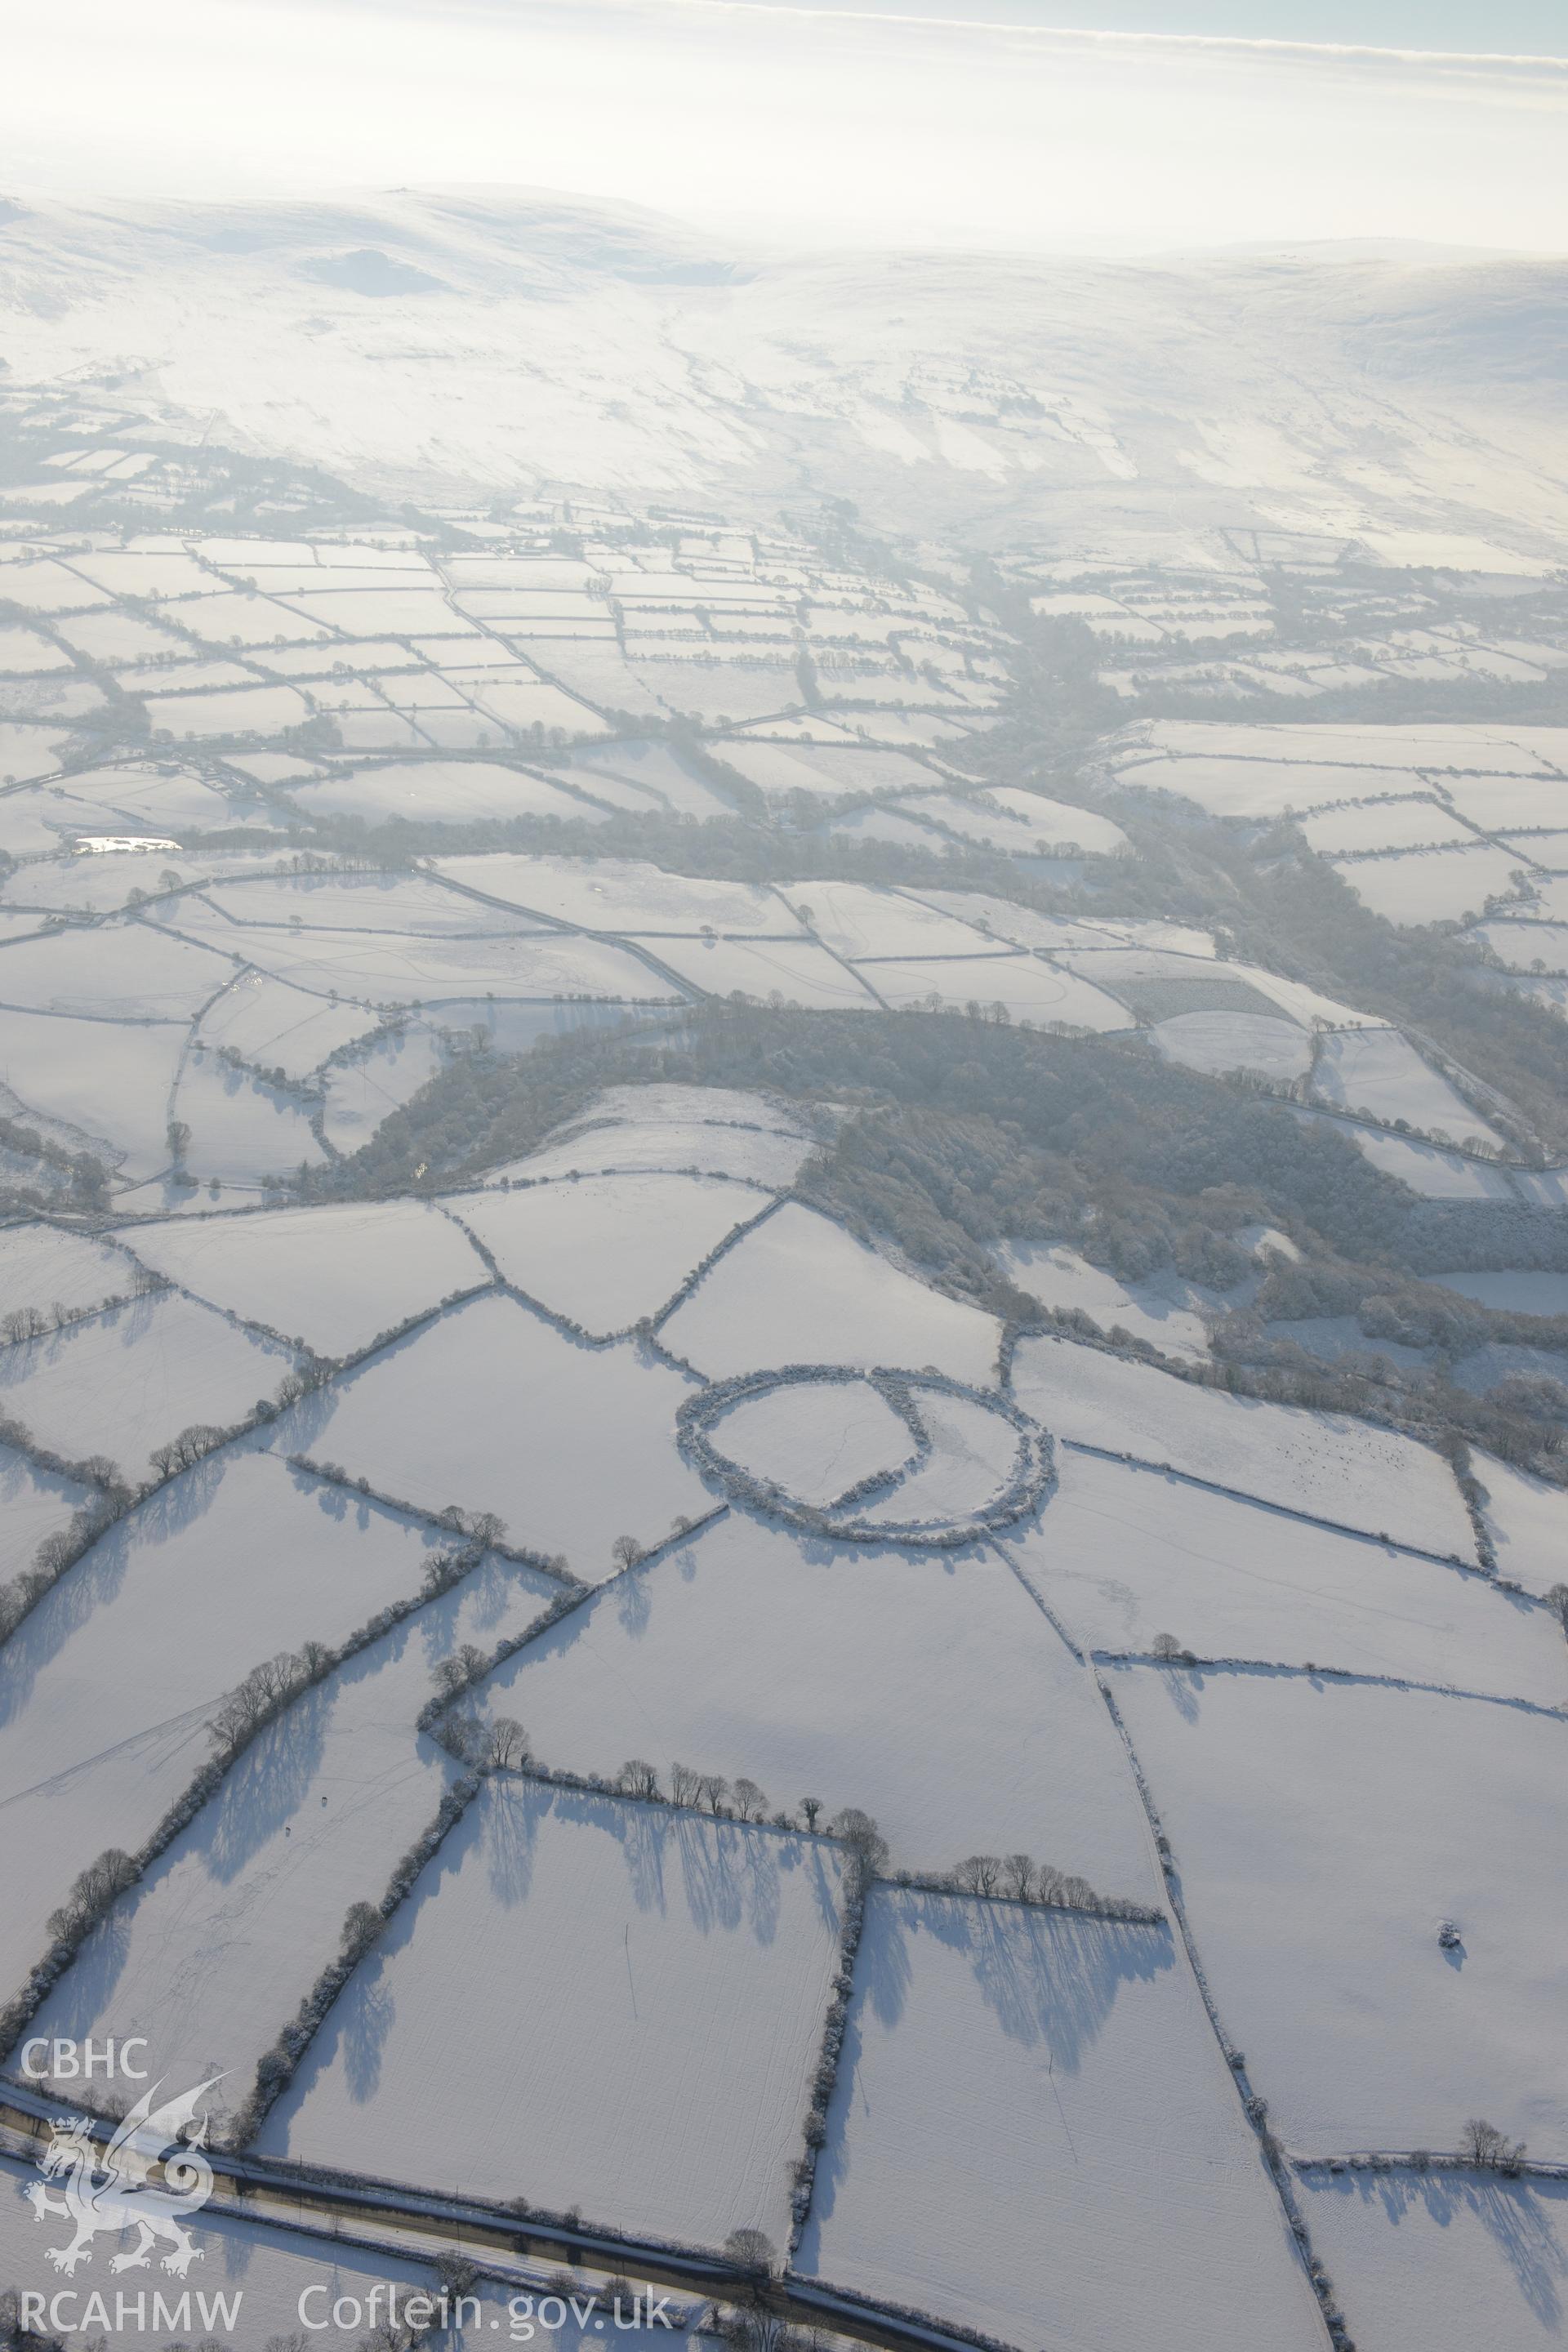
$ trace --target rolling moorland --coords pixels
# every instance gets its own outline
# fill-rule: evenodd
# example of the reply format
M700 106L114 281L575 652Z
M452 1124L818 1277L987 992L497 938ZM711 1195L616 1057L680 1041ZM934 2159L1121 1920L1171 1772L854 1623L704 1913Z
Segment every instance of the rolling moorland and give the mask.
M984 272L720 255L668 225L550 201L400 196L341 209L7 212L0 244L0 1555L1 2291L58 2284L21 2196L46 2116L116 2095L21 2077L25 2042L146 2035L161 2074L214 2088L207 2274L247 2284L236 2352L290 2337L306 2277L443 2279L477 2296L471 2343L529 2294L658 2284L687 2342L1454 2352L1568 2337L1563 1741L1568 1741L1568 499L1552 445L1547 266L1364 255Z

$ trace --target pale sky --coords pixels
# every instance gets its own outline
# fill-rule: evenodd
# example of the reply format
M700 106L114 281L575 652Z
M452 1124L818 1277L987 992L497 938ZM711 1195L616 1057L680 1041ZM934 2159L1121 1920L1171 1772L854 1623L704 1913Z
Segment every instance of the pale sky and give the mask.
M4 184L16 194L230 195L485 183L546 187L667 211L707 227L816 244L1113 250L1357 237L1568 251L1568 63L1530 53L1563 17L1562 0L1501 0L1486 11L1444 0L1004 0L965 8L928 0L863 0L852 10L758 0L61 0L26 12L13 0L0 107ZM1482 32L1514 55L1469 56ZM1420 21L1429 55L1367 43L1409 44ZM1360 47L1323 41L1354 21Z

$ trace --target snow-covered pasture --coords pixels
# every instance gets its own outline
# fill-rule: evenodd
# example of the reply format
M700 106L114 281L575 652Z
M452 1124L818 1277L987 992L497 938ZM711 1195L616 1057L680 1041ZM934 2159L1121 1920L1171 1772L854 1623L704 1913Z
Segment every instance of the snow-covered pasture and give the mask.
M0 1442L0 1580L6 1580L31 1564L38 1545L47 1537L67 1529L75 1512L88 1502L91 1490L77 1482L37 1468L26 1455Z
M1405 1437L1350 1418L1237 1397L1111 1354L1049 1337L1022 1340L1015 1356L1013 1385L1020 1402L1057 1436L1171 1468L1249 1496L1359 1531L1384 1534L1404 1546L1475 1562L1475 1538L1457 1483L1442 1456Z
M1339 1124L1336 1131L1348 1137L1373 1165L1404 1182L1423 1198L1444 1200L1486 1200L1512 1203L1519 1198L1507 1171L1452 1150L1400 1134L1363 1126Z
M234 957L181 940L142 922L101 925L89 931L26 939L6 945L0 956L0 1004L23 1011L128 1023L187 1021L234 978Z
M1568 1316L1568 1272L1552 1273L1543 1269L1514 1270L1497 1269L1475 1271L1463 1269L1441 1272L1426 1277L1483 1305L1507 1312L1543 1317Z
M661 1328L666 1346L711 1379L757 1368L807 1362L921 1370L929 1364L970 1385L986 1387L994 1378L1001 1328L994 1318L936 1293L812 1210L791 1202L724 1255Z
M1508 2347L1510 2352L1553 2352L1568 2332L1568 2181L1547 2177L1510 2179L1483 2172L1346 2171L1337 2175L1317 2167L1300 2177L1296 2188L1313 2243L1331 2274L1354 2339L1378 2352L1474 2352L1477 2346Z
M302 1164L319 1166L325 1158L307 1112L296 1097L247 1071L238 1070L214 1056L194 1050L181 1070L173 1098L173 1115L191 1131L182 1154L184 1169L194 1178L254 1185L258 1179L278 1181L292 1175Z
M741 1225L766 1213L771 1195L721 1177L618 1172L563 1180L504 1192L492 1189L450 1198L447 1210L490 1253L504 1280L596 1338L609 1337L662 1311L693 1272Z
M1436 796L1373 800L1323 811L1301 819L1300 828L1310 847L1325 856L1442 845L1461 846L1474 844L1474 830L1459 822ZM1356 789L1355 779L1349 778L1346 784L1352 793Z
M975 956L985 952L986 943L969 924L890 888L832 879L816 879L791 885L783 894L798 918L828 947L846 959L956 955Z
M1563 1721L1505 1704L1261 1672L1110 1668L1107 1675L1173 1849L1187 1912L1220 2016L1270 2102L1277 2129L1294 2147L1322 2156L1347 2149L1458 2148L1465 2118L1483 2116L1548 2159L1568 2159L1568 2055L1556 2024L1568 1994L1568 1883L1561 1865L1568 1827ZM1446 1922L1461 1937L1451 1951L1437 1941Z
M1259 1072L1272 1080L1289 1083L1304 1077L1312 1066L1312 1040L1299 1025L1284 1018L1229 1009L1182 1013L1160 1022L1152 1032L1156 1049L1168 1060L1215 1076L1242 1070Z
M808 2273L1022 2344L1162 2347L1163 2352L1304 2352L1321 2339L1317 2307L1180 1949L1165 1928L879 1888L868 1904L844 2053L798 2266Z
M654 1762L667 1789L671 1764L755 1780L773 1811L817 1795L827 1812L856 1804L875 1816L902 1867L943 1870L974 1852L1028 1852L1114 1895L1159 1900L1148 1832L1121 1751L1089 1681L1006 1563L987 1553L963 1558L815 1543L735 1513L599 1594L583 1614L552 1629L500 1670L486 1687L488 1711L521 1719L545 1764L614 1774L630 1754Z
M1532 972L1539 963L1547 974L1560 974L1568 970L1568 923L1502 918L1479 924L1467 935L1489 948L1506 969L1521 973ZM1557 1002L1555 991L1548 1001Z
M729 738L720 749L723 761L770 797L783 797L799 791L818 798L841 798L855 794L888 794L931 788L940 781L937 772L900 751ZM783 709L798 696L785 692L776 707Z
M461 824L534 815L602 823L605 812L536 774L487 761L431 760L348 768L289 786L290 795L307 814L353 815L374 824L397 818L422 824ZM593 727L592 714L582 713L583 719Z
M247 1419L258 1401L272 1396L296 1360L288 1348L236 1328L220 1315L174 1292L137 1299L64 1329L0 1349L0 1410L23 1425L37 1443L69 1461L105 1454L133 1485L150 1476L153 1450L197 1422L225 1427Z
M1479 843L1468 847L1440 847L1374 858L1342 861L1336 869L1366 908L1396 925L1407 927L1457 921L1483 914L1488 898L1510 895L1513 877L1525 862L1521 851Z
M244 1060L269 1069L281 1068L287 1077L298 1080L319 1067L331 1055L363 1037L375 1026L375 1014L354 1004L333 1003L262 973L251 971L241 972L228 989L209 1008L199 1024L198 1040L217 1049L228 1049Z
M1024 947L1052 951L1077 946L1094 948L1110 943L1090 925L1045 915L1000 897L975 891L928 887L924 884L905 886L902 895L951 915L986 936Z
M47 1593L10 1638L0 1743L0 1853L9 1895L0 1916L0 1978L9 1991L44 1948L44 1924L79 1871L107 1846L138 1848L211 1755L205 1725L218 1702L251 1668L309 1640L339 1643L385 1604L416 1594L437 1535L356 1500L247 1450L196 1466L110 1529Z
M831 1845L651 1806L574 1796L532 1781L489 1780L340 2000L258 2143L264 2150L504 2198L518 2194L638 2231L717 2245L736 2227L761 2227L778 2243L788 2231L788 2166L798 2151L839 1927L838 1855Z
M1011 1021L1042 1026L1058 1023L1099 1033L1126 1030L1134 1025L1123 1006L1087 980L1023 954L992 954L870 962L862 967L864 976L890 1008L901 1010L928 1006L934 998L941 1010L955 1011L978 1003L988 1012L1000 1003Z
M1313 1088L1321 1099L1346 1110L1363 1110L1390 1124L1398 1119L1457 1143L1479 1137L1488 1143L1500 1142L1495 1130L1397 1030L1367 1028L1329 1034L1321 1038L1313 1072Z
M1109 855L1129 848L1128 837L1121 827L1103 814L1026 790L994 786L971 800L944 793L900 804L906 813L1009 855L1029 856L1067 850Z
M763 940L727 939L698 940L632 934L627 939L689 985L712 997L726 997L735 992L768 1003L776 995L785 1003L811 1010L875 1010L876 998L872 992L879 967L870 967L863 980L814 940L795 937Z
M522 918L483 906L428 876L368 871L273 876L214 883L210 892L211 903L237 925L287 926L297 923L309 929L348 930L360 929L417 936L484 933L516 934L534 928Z
M1478 1450L1472 1456L1471 1470L1486 1495L1481 1516L1493 1547L1499 1575L1540 1596L1568 1580L1568 1491Z
M558 1590L545 1576L489 1555L471 1574L296 1698L240 1758L214 1796L89 1939L35 2020L32 2031L46 2036L144 2032L155 2051L201 2053L203 2067L226 2070L222 2104L237 2105L262 2053L333 1956L350 1903L380 1900L396 1862L426 1829L458 1769L441 1747L415 1729L438 1663L469 1642L486 1649L521 1633ZM357 1501L343 1516L342 1542L368 1542L382 1516Z
M668 1000L679 993L669 982L659 980L644 962L611 942L508 928L503 916L497 929L437 938L365 930L232 925L226 917L185 900L170 921L226 948L230 955L324 998L331 991L374 1002L428 1002L485 995L541 999L577 995L632 1001ZM220 970L219 982L233 975Z
M913 1464L917 1453L913 1432L869 1381L789 1381L740 1400L709 1430L709 1441L717 1452L752 1475L816 1508L825 1508L868 1478L892 1476Z
M1085 1313L1107 1334L1117 1326L1170 1355L1197 1360L1208 1356L1207 1328L1199 1308L1206 1303L1220 1310L1227 1302L1216 1294L1206 1294L1170 1272L1128 1286L1105 1269L1093 1265L1069 1246L1008 1243L994 1252L1000 1268L1012 1283L1050 1308Z
M786 1190L816 1147L809 1139L768 1129L743 1128L713 1121L600 1120L590 1112L589 1119L523 1160L506 1163L485 1177L487 1185L525 1178L540 1180L616 1171L660 1171L724 1176L773 1190Z
M324 1358L342 1359L360 1353L381 1335L437 1307L452 1293L477 1289L491 1280L488 1268L461 1231L432 1204L399 1200L176 1219L125 1228L119 1238L139 1261L213 1306L287 1337Z
M128 1297L134 1285L134 1268L120 1251L88 1235L42 1223L15 1225L0 1232L0 1318L28 1308L51 1316L58 1307L75 1313L94 1308L109 1298Z
M593 931L699 933L706 925L721 933L788 934L795 924L777 895L759 886L681 876L639 861L579 859L498 852L433 859L432 870L488 899Z
M1036 1528L1003 1537L1003 1548L1079 1644L1095 1651L1146 1654L1163 1632L1202 1657L1321 1666L1523 1698L1549 1707L1568 1701L1568 1646L1550 1612L1496 1591L1480 1573L1448 1569L1377 1543L1196 1487L1179 1478L1061 1448L1058 1481Z
M596 1120L654 1122L682 1126L696 1122L742 1125L793 1135L801 1131L802 1116L799 1107L758 1092L670 1081L622 1085L605 1088L594 1098L587 1114Z
M668 1537L679 1518L700 1518L712 1507L706 1489L680 1458L674 1441L674 1413L689 1384L627 1342L601 1348L570 1338L510 1297L490 1294L450 1310L294 1408L279 1423L273 1442L281 1449L342 1464L374 1490L435 1513L447 1507L500 1516L511 1544L552 1555L562 1553L576 1574L592 1582L612 1573L611 1546L626 1534L646 1548Z

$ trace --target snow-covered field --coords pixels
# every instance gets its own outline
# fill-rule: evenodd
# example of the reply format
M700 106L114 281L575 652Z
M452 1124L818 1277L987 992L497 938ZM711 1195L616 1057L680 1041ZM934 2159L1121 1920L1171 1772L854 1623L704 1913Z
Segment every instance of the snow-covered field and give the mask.
M1303 2352L1321 2340L1317 2309L1179 1947L1166 1929L883 1889L871 1900L814 2209L798 2260L807 2273L1018 2342L1229 2352Z
M1152 1033L1156 1047L1167 1059L1212 1076L1222 1076L1239 1071L1261 1072L1268 1079L1289 1083L1303 1077L1312 1065L1312 1041L1297 1024L1283 1018L1228 1010L1182 1013L1158 1023Z
M386 1603L416 1593L437 1535L368 1505L350 1508L337 1491L248 1451L224 1456L150 1498L77 1563L40 1601L7 1643L8 1685L0 1737L0 1785L7 1837L8 1899L0 1915L0 1965L9 1986L42 1954L46 1916L62 1901L76 1874L107 1846L138 1847L211 1755L205 1725L221 1698L254 1666L310 1639L338 1643Z
M813 1010L873 1010L878 1000L873 992L881 966L869 967L863 979L811 939L796 938L757 940L719 938L703 940L633 933L627 939L682 981L709 996L726 997L735 992L768 1003L774 1000Z
M1528 1591L1542 1596L1556 1585L1568 1581L1568 1491L1478 1450L1472 1459L1472 1470L1485 1494L1482 1518L1495 1552L1499 1575L1522 1585Z
M1043 1027L1057 1023L1097 1033L1122 1030L1131 1025L1121 1005L1079 975L1058 970L1025 955L992 954L868 962L858 968L889 1007L900 1010L934 1005L952 1012L978 1003L989 1013L1000 1003L1010 1020Z
M0 1578L7 1579L29 1564L39 1544L48 1536L66 1530L74 1513L88 1502L89 1490L76 1481L36 1467L26 1455L8 1444L0 1444Z
M604 814L590 803L563 791L536 774L484 761L427 761L355 767L290 788L302 810L358 816L372 824L400 817L413 822L460 824L527 815L539 815L601 822ZM591 714L578 705L574 712L582 732L597 732Z
M1200 1359L1208 1354L1207 1327L1199 1309L1205 1300L1196 1287L1171 1276L1128 1286L1066 1245L1009 1244L995 1252L1001 1269L1016 1286L1050 1308L1085 1313L1106 1333L1118 1327L1170 1355Z
M1562 2345L1568 2322L1563 2295L1568 2275L1568 2183L1552 2177L1512 2179L1471 2173L1344 2172L1337 2176L1315 2168L1297 2183L1309 2231L1331 2275L1355 2340L1377 2352L1471 2352L1479 2345L1507 2346L1510 2352L1546 2352Z
M668 1173L615 1173L557 1181L504 1193L494 1189L452 1197L445 1204L452 1219L473 1234L494 1261L503 1280L599 1339L658 1315L690 1276L738 1227L766 1213L771 1195L723 1178Z
M1526 1698L1546 1707L1568 1703L1568 1647L1552 1613L1495 1590L1486 1577L1410 1557L1389 1547L1196 1487L1176 1477L1062 1449L1057 1490L1044 1507L1037 1529L1009 1532L1002 1548L1080 1644L1100 1652L1145 1654L1162 1632L1202 1657L1306 1664Z
M750 1474L816 1507L825 1508L868 1478L895 1475L915 1458L915 1439L910 1427L870 1382L862 1380L796 1381L743 1397L721 1416L712 1438L723 1455Z
M272 1443L281 1450L340 1463L375 1491L434 1513L454 1504L463 1512L499 1514L512 1545L551 1555L563 1554L575 1574L594 1582L612 1572L611 1546L625 1534L645 1547L664 1539L681 1517L700 1518L711 1507L706 1490L678 1455L673 1436L674 1412L687 1388L680 1376L626 1342L600 1348L572 1339L510 1297L489 1295L448 1311L296 1407L277 1424Z
M21 1224L0 1231L0 1318L26 1307L50 1315L58 1306L76 1313L94 1308L109 1298L127 1297L133 1286L134 1269L122 1254L100 1240L46 1224Z
M1382 857L1342 862L1336 868L1364 906L1398 926L1463 921L1483 914L1489 898L1510 895L1513 878L1525 862L1520 851L1479 843L1466 847L1439 847Z
M1475 1537L1452 1473L1441 1455L1397 1433L1352 1419L1238 1397L1071 1341L1035 1337L1021 1341L1015 1357L1014 1385L1020 1402L1058 1436L1170 1468L1271 1504L1359 1531L1387 1536L1398 1544L1475 1563Z
M838 1854L819 1842L515 1781L490 1780L425 1873L374 1955L360 1968L260 2137L261 2148L504 2199L521 2194L647 2231L713 2245L737 2227L761 2228L782 2242L787 2220L786 2167L796 2154L838 1931Z
M381 1334L436 1307L450 1295L480 1287L491 1278L482 1260L457 1225L431 1203L394 1201L175 1219L124 1228L120 1238L139 1262L216 1307L289 1338L324 1358L342 1359L360 1353Z
M148 1177L168 1166L167 1124L170 1100L187 1036L184 1026L102 1022L8 1012L5 1014L5 1084L20 1103L23 1116L39 1115L68 1129L79 1146L92 1139L110 1151L128 1177Z
M1109 1677L1173 1846L1187 1912L1221 2018L1271 2104L1275 2127L1293 2147L1316 2155L1363 2149L1458 2148L1465 2118L1480 2116L1528 2142L1534 2157L1568 2161L1568 2054L1555 2025L1568 1994L1568 1885L1554 1862L1568 1833L1564 1722L1506 1704L1249 1671L1202 1673L1142 1666L1112 1670ZM1445 1921L1460 1935L1453 1950L1437 1942Z
M770 891L747 884L718 882L668 873L653 865L609 859L588 863L563 858L499 853L435 858L432 869L487 899L594 931L699 934L705 925L723 933L783 934L794 929L784 903Z
M633 1754L655 1763L666 1789L672 1763L754 1780L766 1793L770 1813L816 1795L828 1815L847 1804L870 1811L892 1843L895 1864L918 1870L948 1869L973 1852L1027 1851L1110 1894L1158 1900L1147 1832L1124 1761L1089 1681L1005 1562L985 1553L961 1559L809 1542L737 1513L611 1588L501 1669L486 1687L489 1711L521 1719L544 1763L613 1774Z
M557 1589L539 1572L493 1558L299 1697L265 1730L209 1801L86 1945L39 2014L34 2029L46 2036L144 2032L155 2052L199 2053L205 2072L222 2066L228 2078L217 2102L232 2110L251 2081L258 2059L336 1951L343 1916L353 1901L379 1901L395 1864L425 1830L458 1769L445 1751L414 1727L438 1663L469 1642L487 1648L523 1632ZM337 1541L346 1550L395 1522L381 1514L342 1526Z
M994 1381L1000 1329L993 1318L932 1292L826 1218L791 1202L723 1255L660 1328L663 1343L710 1379L746 1370L805 1362L920 1370L929 1363L965 1383L984 1387Z
M1477 1137L1490 1146L1500 1142L1495 1130L1397 1030L1367 1028L1323 1036L1313 1070L1313 1089L1323 1101L1347 1110L1364 1111L1391 1125L1398 1118L1452 1143L1468 1143Z
M241 1330L210 1309L173 1292L132 1301L74 1327L0 1350L0 1410L19 1422L35 1440L69 1461L104 1454L135 1485L151 1475L151 1453L195 1423L226 1427L247 1419L258 1400L272 1396L295 1362L291 1351L271 1340Z
M244 1060L299 1079L317 1068L330 1055L364 1035L375 1026L375 1015L357 1006L328 1002L279 980L247 971L205 1012L197 1033L204 1043L219 1049L226 1047Z
M721 1176L770 1190L787 1190L815 1147L810 1139L767 1128L750 1128L678 1117L667 1121L635 1119L604 1120L595 1108L584 1122L526 1158L488 1172L487 1186L525 1176L535 1181L572 1175L650 1171Z

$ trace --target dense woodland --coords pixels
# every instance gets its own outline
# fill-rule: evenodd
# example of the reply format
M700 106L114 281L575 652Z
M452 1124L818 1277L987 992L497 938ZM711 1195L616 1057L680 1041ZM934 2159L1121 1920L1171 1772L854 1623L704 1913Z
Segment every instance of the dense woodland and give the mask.
M1082 1316L1046 1310L1003 1278L991 1253L1003 1239L1067 1242L1126 1282L1169 1268L1219 1293L1244 1284L1256 1266L1242 1229L1270 1224L1303 1252L1300 1266L1273 1261L1261 1294L1218 1321L1212 1370L1173 1369L1258 1394L1403 1423L1446 1442L1470 1440L1557 1475L1568 1389L1552 1377L1520 1376L1476 1397L1445 1376L1449 1356L1489 1342L1521 1342L1568 1356L1568 1322L1499 1314L1422 1281L1406 1250L1414 1198L1332 1129L1304 1126L1281 1107L1159 1061L1138 1043L1055 1037L964 1015L833 1014L721 1003L696 1007L666 1022L553 1038L523 1057L467 1050L348 1160L300 1174L300 1197L319 1200L443 1190L527 1153L608 1084L658 1080L773 1090L796 1100L825 1138L795 1190L863 1238L889 1244L927 1278L1023 1328L1060 1328L1097 1338ZM1361 1317L1366 1356L1328 1364L1266 1331L1267 1323L1325 1314ZM1380 1350L1389 1339L1441 1350L1425 1376L1403 1371Z

